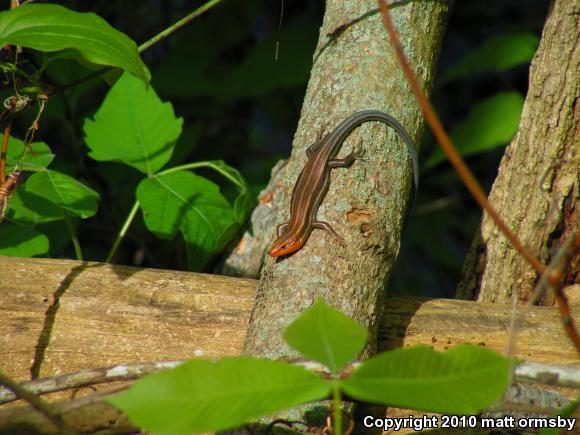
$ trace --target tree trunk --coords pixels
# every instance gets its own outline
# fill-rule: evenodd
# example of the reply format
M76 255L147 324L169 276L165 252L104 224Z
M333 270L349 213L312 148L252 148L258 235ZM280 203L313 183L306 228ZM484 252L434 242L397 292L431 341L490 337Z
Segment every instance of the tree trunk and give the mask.
M564 241L580 229L580 211L577 205L580 196L579 177L580 129L580 82L580 5L577 1L555 0L547 17L539 47L530 68L529 92L526 98L518 132L505 153L490 195L491 202L527 248L546 264ZM464 278L458 289L458 297L470 299L476 296L478 301L507 303L512 296L526 301L534 289L538 275L513 248L485 214L479 231L474 241L464 269ZM579 256L572 259L566 277L566 285L579 282ZM542 302L546 305L553 305L552 295L547 295Z
M302 311L321 298L370 329L374 338L378 327L384 295L384 288L399 250L399 241L411 185L411 169L406 148L392 130L379 123L366 123L351 135L340 154L345 155L354 147L364 151L365 155L348 169L341 168L332 170L330 189L318 213L318 219L329 222L349 245L345 249L323 231L315 230L304 247L290 257L276 260L268 258L265 262L245 343L244 353L272 358L293 354L282 340L282 332ZM306 148L314 142L321 133L328 134L347 116L359 110L378 109L394 115L418 142L422 127L422 115L401 70L381 22L375 0L329 0L314 59L314 63L290 160L286 167L278 194L273 198L274 208L281 211L276 223L287 222L292 187L306 160ZM430 89L448 7L447 2L406 2L392 9L395 24L401 36L405 50L423 88ZM273 241L275 231L272 227L269 236Z

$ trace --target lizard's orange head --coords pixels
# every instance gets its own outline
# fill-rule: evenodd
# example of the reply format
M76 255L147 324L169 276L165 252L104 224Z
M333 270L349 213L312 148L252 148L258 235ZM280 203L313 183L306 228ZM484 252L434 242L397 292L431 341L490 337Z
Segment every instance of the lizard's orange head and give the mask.
M276 239L268 253L271 257L278 257L292 253L300 249L305 243L298 237L286 234L282 234L278 239Z

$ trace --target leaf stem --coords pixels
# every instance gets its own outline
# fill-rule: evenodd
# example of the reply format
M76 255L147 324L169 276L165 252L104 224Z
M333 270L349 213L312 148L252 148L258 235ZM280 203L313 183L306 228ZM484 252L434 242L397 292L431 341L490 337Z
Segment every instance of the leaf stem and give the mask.
M125 221L114 242L112 247L105 261L107 263L111 263L114 256L120 244L127 232L132 222L136 215L139 208L139 202L140 201L136 200Z
M211 0L206 3L187 15L183 18L139 46L138 50L140 53L144 51L161 40L175 32L177 30L184 26L197 17L201 15L215 5L221 2L223 0Z
M333 384L333 400L332 404L333 416L333 435L342 435L343 431L342 412L341 401L341 397L340 384L336 380Z
M156 177L167 175L176 172L184 170L189 170L204 167L210 168L219 173L231 182L242 192L246 191L247 189L245 185L240 183L237 179L217 165L212 162L205 161L203 162L195 162L173 167L155 174ZM105 261L110 264L120 244L127 232L129 227L134 219L139 208L139 201L136 201L128 215L123 226L119 232L107 257Z
M66 210L64 214L67 228L68 231L74 246L75 254L78 261L83 261L83 257L81 247L73 224L69 214Z
M0 154L0 184L4 184L6 180L6 163L9 137L12 124L11 119L6 125L2 142L2 148Z
M156 176L160 176L167 175L171 173L179 171L184 170L194 169L202 167L207 167L212 169L219 173L226 178L241 190L245 190L245 186L241 184L233 177L226 171L222 170L219 166L212 163L212 162L205 161L203 162L191 163L173 167L161 172L157 173Z

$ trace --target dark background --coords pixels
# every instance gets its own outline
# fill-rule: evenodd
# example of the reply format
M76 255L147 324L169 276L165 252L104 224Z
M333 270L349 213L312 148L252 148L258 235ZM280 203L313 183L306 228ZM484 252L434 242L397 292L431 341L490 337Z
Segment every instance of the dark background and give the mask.
M184 130L170 164L220 158L240 170L257 196L268 180L270 171L275 162L289 155L293 134L297 124L324 9L324 2L315 0L285 1L283 17L280 22L282 1L230 0L216 6L184 28L143 53L143 58L151 70L153 86L162 99L173 103L177 115L184 118ZM461 273L462 264L481 214L449 166L444 163L422 173L419 195L405 235L390 292L451 297ZM109 88L102 80L94 80L51 99L36 136L50 145L56 157L51 167L76 177L100 193L102 199L97 216L79 223L79 235L86 260L103 261L134 200L134 189L141 176L133 169L113 163L98 163L88 158L82 131L83 119L95 113ZM527 31L540 35L549 4L548 0L525 2L518 0L474 0L454 2L438 66L438 74L446 71L458 60L492 36ZM200 1L143 0L105 1L56 1L74 10L95 12L140 44L204 3ZM441 84L436 80L432 100L446 127L453 127L477 101L500 91L518 91L526 95L528 67L526 63L502 72L474 74ZM133 224L116 257L116 263L139 266L185 270L187 266L184 244L180 239L171 242L158 240L148 232L139 216ZM496 149L467 159L486 191L491 186L504 148ZM48 81L57 86L69 83L87 74L87 70L72 61L61 61L50 67ZM50 224L51 257L75 258L63 222ZM428 132L423 139L420 156L424 159L432 153L434 143ZM25 118L16 123L12 134L21 137L31 119ZM4 89L2 95L9 95L10 89ZM2 1L3 10L10 2Z

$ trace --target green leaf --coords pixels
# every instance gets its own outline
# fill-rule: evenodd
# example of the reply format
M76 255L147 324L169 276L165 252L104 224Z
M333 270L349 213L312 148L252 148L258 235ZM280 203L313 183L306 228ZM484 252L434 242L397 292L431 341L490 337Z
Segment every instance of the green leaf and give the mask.
M214 252L221 252L227 245L238 233L243 224L245 223L253 207L254 203L253 197L249 187L246 181L236 169L226 164L221 160L215 160L213 161L204 161L193 164L196 168L203 167L207 167L213 169L231 182L237 189L239 193L234 202L233 213L233 220L223 229L219 238L215 243ZM199 270L205 263L207 256L202 249L195 245L189 243L186 247L188 262L188 268L191 270Z
M89 156L98 161L121 161L148 175L154 174L169 161L177 139L181 133L183 119L175 117L171 103L162 103L152 87L148 87L128 74L124 74L110 90L93 120L86 118L84 125L85 140L90 149Z
M355 399L392 406L449 414L475 414L489 406L499 399L510 384L512 372L512 361L490 350L478 346L468 345L459 345L444 353L438 352L427 346L416 346L383 353L364 362L342 385L344 391Z
M496 71L498 72L506 70L520 64L528 63L532 60L538 45L539 40L537 36L531 33L523 33L519 34L494 36L488 39L478 48L468 53L446 72L442 76L438 82L444 83L459 77L466 76L478 72Z
M329 367L333 372L337 372L349 362L355 359L362 350L368 338L368 333L366 329L347 316L325 304L320 298L313 306L303 312L284 332L284 337L288 344L309 358L322 363Z
M250 212L253 208L254 202L249 187L247 183L238 170L228 165L223 160L215 160L211 161L207 161L199 162L199 165L207 166L213 169L229 180L238 189L239 193L234 202L234 214L237 223L241 224L245 223Z
M22 257L31 257L47 253L49 248L49 242L47 237L33 228L28 226L20 225L5 222L0 225L0 255Z
M33 225L65 219L65 211L60 207L45 198L38 196L23 189L17 189L14 196L8 203L7 216L16 221Z
M30 144L30 148L25 152L24 142L20 140L10 136L8 141L8 145L6 159L6 172L9 173L15 169L16 164L20 164L20 169L26 171L39 171L43 170L52 162L54 155L46 143L42 142L34 142Z
M56 205L82 218L86 218L92 216L96 213L99 199L99 194L70 176L64 174L53 170L45 170L47 171L38 172L29 177L26 184L26 191L44 198Z
M242 357L236 358L225 358L215 362L204 360L189 361L174 369L146 376L131 386L128 391L105 399L124 411L134 423L144 430L160 434L182 434L196 432L214 432L233 428L258 417L270 414L306 402L324 398L330 393L330 381L322 379L304 369L279 362Z
M0 43L28 47L41 51L50 52L68 49L77 50L84 58L92 63L117 67L127 71L134 75L147 84L151 78L149 72L139 55L135 42L125 35L112 27L104 20L93 13L79 13L55 4L27 4L7 11L0 12Z
M496 94L475 104L468 114L467 117L451 128L450 135L461 156L467 156L490 150L507 143L513 138L518 128L524 101L523 97L516 92ZM445 156L438 146L424 165L425 169L431 168L445 160Z
M157 237L164 239L173 239L178 231L181 231L185 240L191 246L192 252L197 256L193 264L200 268L215 254L222 234L234 220L233 212L230 205L220 192L216 184L204 178L185 171L180 171L162 175L157 175L143 180L137 188L137 198L140 203L146 225Z

